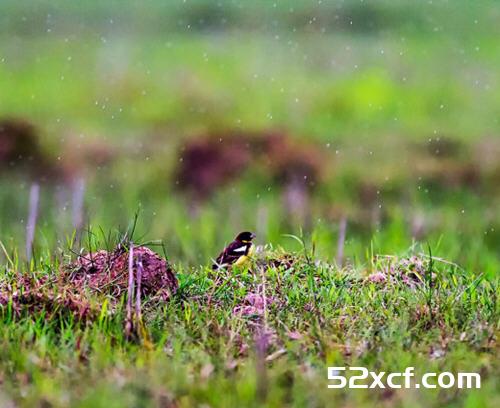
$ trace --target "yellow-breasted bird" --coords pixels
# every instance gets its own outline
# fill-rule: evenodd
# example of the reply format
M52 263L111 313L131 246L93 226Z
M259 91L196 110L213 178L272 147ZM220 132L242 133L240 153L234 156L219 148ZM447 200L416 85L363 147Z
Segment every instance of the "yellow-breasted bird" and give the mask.
M234 265L240 266L246 263L253 252L254 248L252 241L256 236L253 232L246 231L238 234L234 240L220 253L212 267L213 271L214 270Z

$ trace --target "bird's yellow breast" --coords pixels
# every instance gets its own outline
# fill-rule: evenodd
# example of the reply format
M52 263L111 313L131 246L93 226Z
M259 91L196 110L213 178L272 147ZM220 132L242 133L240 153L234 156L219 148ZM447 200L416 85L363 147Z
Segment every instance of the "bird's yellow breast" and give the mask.
M234 264L236 266L240 266L244 265L249 262L249 257L245 255L244 255L240 257L239 257Z
M254 254L255 250L255 246L254 245L250 245L247 255L243 255L238 258L234 264L234 265L239 266L240 266L244 265L250 261L250 257Z

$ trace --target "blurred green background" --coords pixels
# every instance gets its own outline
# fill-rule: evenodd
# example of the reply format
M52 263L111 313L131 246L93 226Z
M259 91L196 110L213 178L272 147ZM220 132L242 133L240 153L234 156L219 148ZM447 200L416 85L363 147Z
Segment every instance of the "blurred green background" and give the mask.
M281 234L305 232L320 258L335 259L340 224L347 219L346 255L350 263L363 264L374 253L393 253L407 250L417 241L430 244L436 255L451 259L476 272L493 276L498 270L500 238L500 69L500 3L493 1L443 1L421 2L391 1L194 1L26 1L3 0L0 4L0 120L30 121L39 140L41 163L57 170L58 177L42 177L39 217L35 248L63 246L74 227L75 185L84 186L83 227L125 228L138 210L140 235L149 239L163 239L173 261L204 266L239 229L257 230L260 243L272 242L294 250L296 243ZM321 154L313 167L321 176L298 197L307 204L298 215L286 207L287 187L252 153L250 162L201 200L183 192L177 175L187 144L209 137L225 145L230 135L262 135L280 131L296 151L312 149ZM8 249L24 245L30 184L43 172L25 156L14 166L6 160L0 164L0 239Z

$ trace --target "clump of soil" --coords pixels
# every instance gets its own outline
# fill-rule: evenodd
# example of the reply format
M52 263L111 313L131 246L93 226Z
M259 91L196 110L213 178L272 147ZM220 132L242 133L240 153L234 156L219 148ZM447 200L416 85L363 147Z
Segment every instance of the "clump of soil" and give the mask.
M110 252L103 250L79 256L76 262L63 268L63 275L67 281L76 286L82 288L87 287L97 292L111 295L117 299L128 290L129 268L129 253L121 246ZM137 266L142 263L141 291L143 296L158 296L167 301L178 290L178 282L174 271L166 260L162 258L148 247L135 247L133 251L134 259L134 276L137 276Z
M274 302L273 298L267 296L265 297L259 293L250 293L245 296L244 301L233 309L233 314L238 314L244 316L260 316L264 314L266 308Z
M40 277L25 274L19 276L8 284L4 281L0 282L0 306L5 307L10 304L15 315L19 316L24 312L30 313L44 312L48 318L53 317L58 314L68 314L73 316L80 320L95 319L99 314L99 308L97 304L93 303L81 293L79 289L63 283L54 276L44 275Z
M416 256L412 256L408 258L384 258L381 262L378 271L368 276L366 280L373 283L384 284L388 282L401 282L411 287L414 287L424 283L429 277L429 273L431 273L431 284L434 282L435 274L431 271L429 258L427 258Z
M274 254L263 261L266 269L273 268L285 270L289 270L294 266L297 261L296 257L290 254L285 253L281 253L277 254Z
M383 283L387 282L388 278L387 274L386 274L382 272L376 272L369 275L366 280L369 282L374 283Z

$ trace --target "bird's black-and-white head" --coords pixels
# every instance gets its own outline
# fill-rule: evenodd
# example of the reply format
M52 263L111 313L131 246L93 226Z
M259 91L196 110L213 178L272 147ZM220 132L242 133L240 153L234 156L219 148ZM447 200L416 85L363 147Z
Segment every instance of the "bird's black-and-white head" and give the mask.
M257 236L253 233L248 231L245 231L240 233L236 236L235 240L238 241L246 243L246 242L250 242Z

